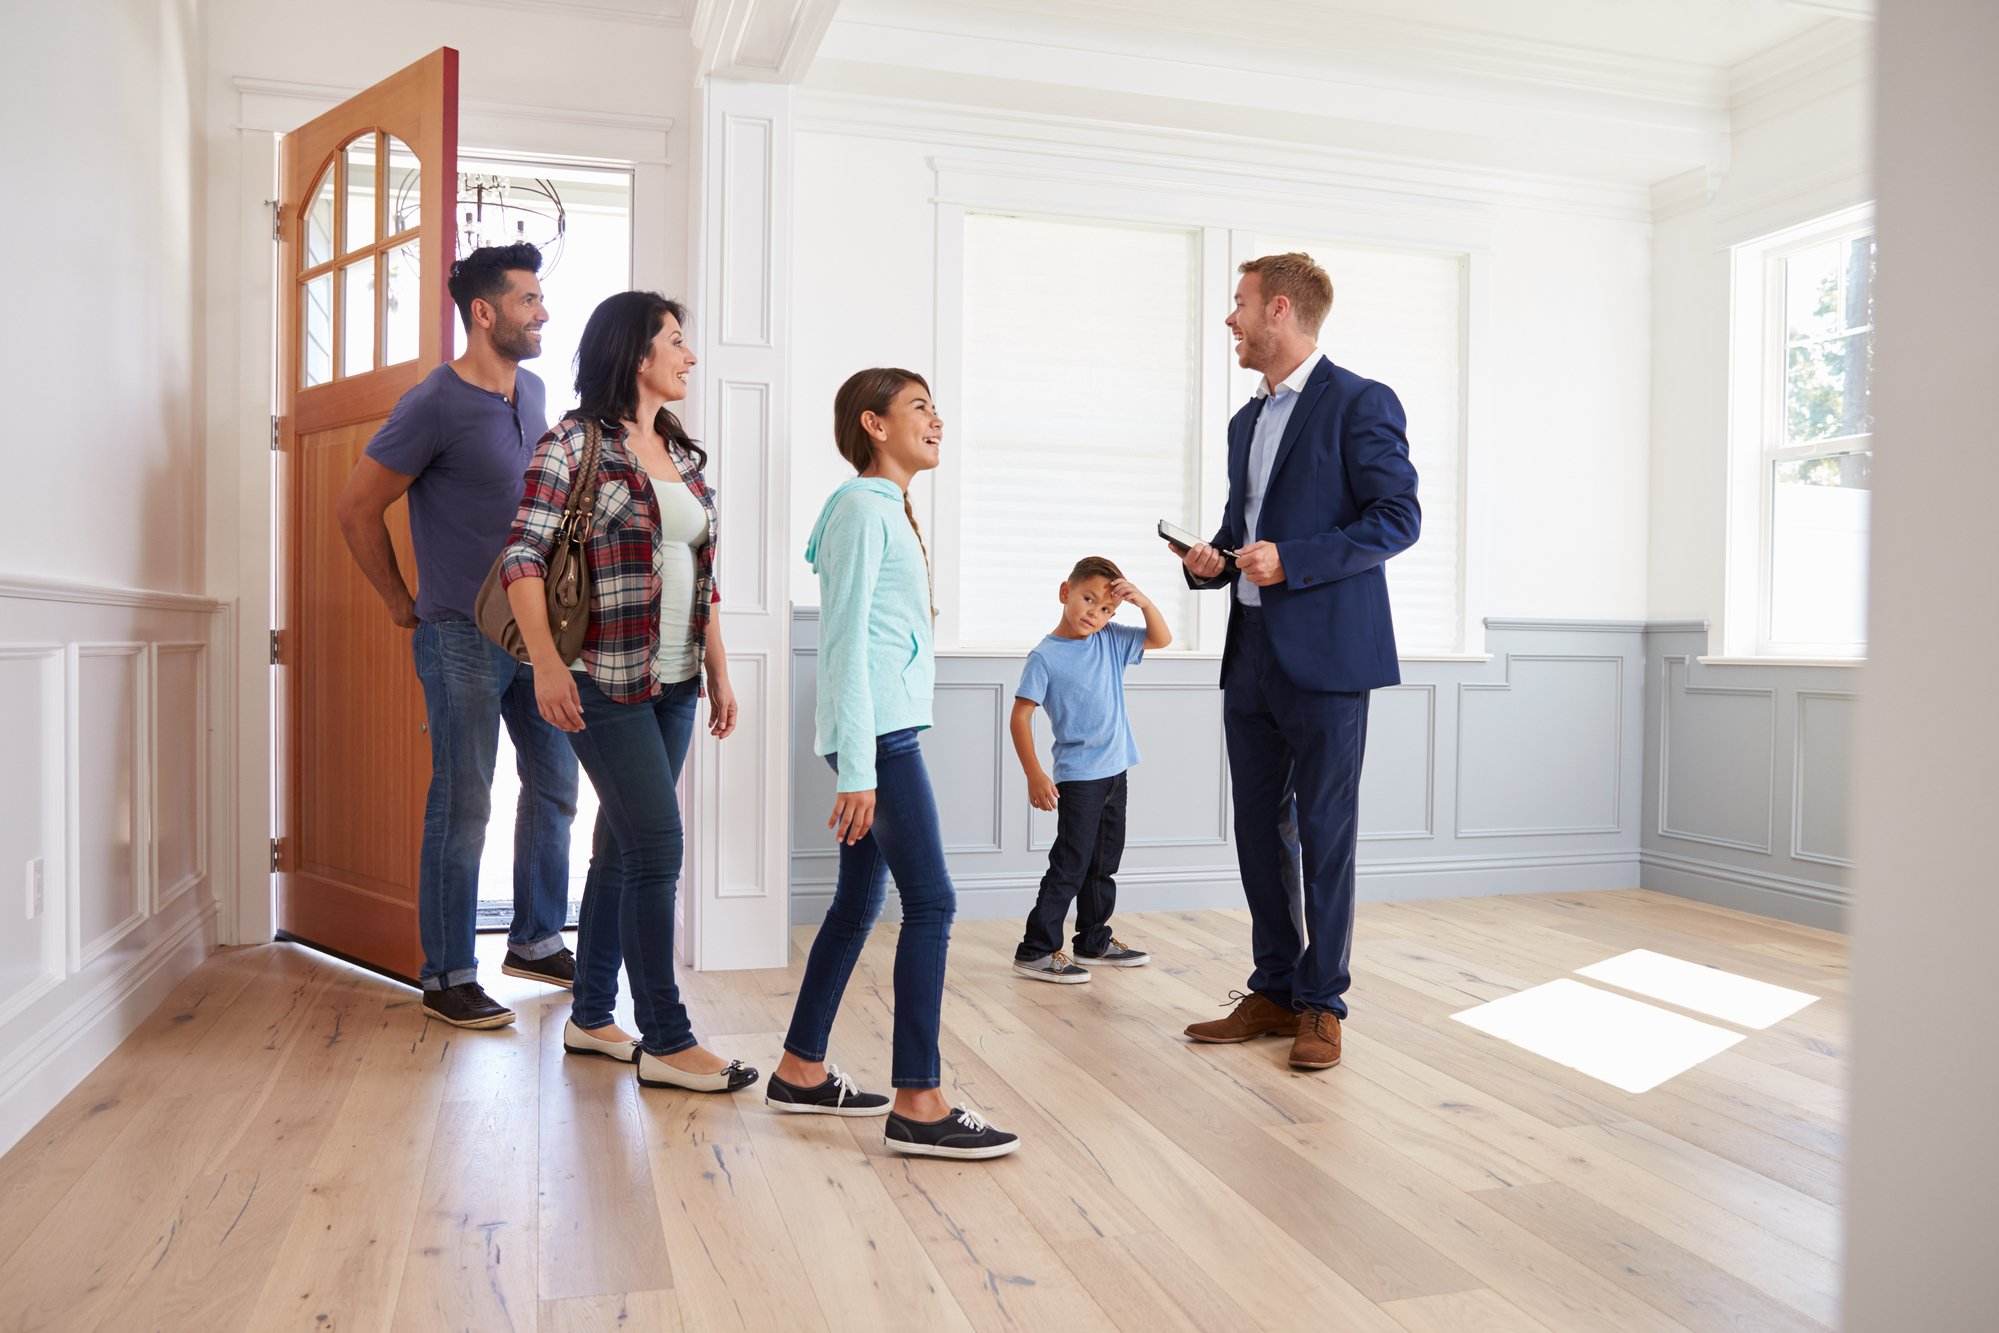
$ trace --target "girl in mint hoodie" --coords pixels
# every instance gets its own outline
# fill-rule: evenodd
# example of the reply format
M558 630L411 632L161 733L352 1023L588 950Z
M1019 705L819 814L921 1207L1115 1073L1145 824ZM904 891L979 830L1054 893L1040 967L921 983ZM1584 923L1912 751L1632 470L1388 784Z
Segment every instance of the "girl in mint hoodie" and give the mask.
M943 428L924 379L909 371L883 368L860 371L841 385L834 402L836 445L860 475L836 489L822 510L805 553L820 578L821 599L816 751L837 771L837 797L830 820L840 854L836 890L809 955L780 1064L768 1084L766 1101L777 1110L847 1116L887 1115L885 1146L900 1153L957 1158L988 1158L1014 1151L1019 1140L941 1096L938 1045L941 1003L955 892L946 867L935 801L916 737L932 723L933 617L928 562L906 490L916 473L937 467ZM835 1013L861 949L882 908L891 874L902 898L902 926L894 961L893 1109L884 1095L865 1092L825 1057Z

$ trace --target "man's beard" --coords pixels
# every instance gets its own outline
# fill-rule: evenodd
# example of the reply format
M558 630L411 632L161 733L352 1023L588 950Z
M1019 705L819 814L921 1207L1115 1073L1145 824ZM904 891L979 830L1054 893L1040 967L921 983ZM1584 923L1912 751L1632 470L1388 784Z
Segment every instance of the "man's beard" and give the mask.
M1242 340L1241 351L1241 362L1248 368L1258 368L1268 363L1276 348L1277 340L1274 334L1265 328L1246 335Z
M493 330L492 341L494 348L504 356L517 362L539 356L541 349L539 343L529 332L526 323L512 324L496 322Z

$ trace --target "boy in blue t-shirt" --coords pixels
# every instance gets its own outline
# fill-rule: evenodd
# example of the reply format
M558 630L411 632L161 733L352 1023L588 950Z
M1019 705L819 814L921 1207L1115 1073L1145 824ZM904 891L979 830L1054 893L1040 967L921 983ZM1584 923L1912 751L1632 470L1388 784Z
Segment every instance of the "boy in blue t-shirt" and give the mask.
M1028 654L1010 720L1011 737L1027 778L1031 805L1058 813L1057 836L1013 965L1015 973L1041 981L1074 984L1092 979L1083 965L1129 967L1148 963L1150 954L1127 947L1111 935L1109 920L1115 904L1115 881L1124 843L1127 769L1139 759L1128 721L1122 675L1149 650L1169 646L1172 635L1157 607L1106 558L1088 557L1078 562L1058 592L1063 609L1059 625ZM1046 708L1055 738L1053 779L1040 767L1034 747L1031 716L1038 705ZM1070 903L1079 902L1073 960L1059 948ZM1146 629L1111 623L1123 601L1142 610Z

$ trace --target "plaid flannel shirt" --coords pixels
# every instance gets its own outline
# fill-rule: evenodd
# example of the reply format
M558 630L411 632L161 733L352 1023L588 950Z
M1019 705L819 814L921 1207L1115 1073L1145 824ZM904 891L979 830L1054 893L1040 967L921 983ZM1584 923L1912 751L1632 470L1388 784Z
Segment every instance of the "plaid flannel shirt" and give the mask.
M650 478L624 445L625 429L620 425L603 428L595 512L586 550L592 582L590 621L581 660L592 681L615 703L640 703L659 692L654 666L659 652L661 586L655 561L660 517ZM544 577L586 438L584 419L571 413L541 438L525 475L525 490L504 555L503 580L508 585L523 577ZM688 488L707 515L708 542L696 551L696 581L688 630L701 671L713 603L720 601L715 579L718 517L714 491L706 485L693 454L668 443L668 452Z

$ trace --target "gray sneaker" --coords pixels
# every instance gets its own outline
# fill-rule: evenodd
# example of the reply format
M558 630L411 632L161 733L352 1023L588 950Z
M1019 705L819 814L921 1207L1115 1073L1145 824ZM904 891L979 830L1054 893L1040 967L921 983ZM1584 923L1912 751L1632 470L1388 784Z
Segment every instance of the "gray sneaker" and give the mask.
M1113 937L1103 954L1092 955L1077 951L1074 961L1086 967L1106 966L1123 968L1142 966L1150 961L1150 954L1144 951L1132 949Z
M1015 959L1012 969L1016 974L1039 981L1063 984L1088 983L1092 978L1087 970L1076 965L1067 954L1057 951L1040 958L1026 961Z

